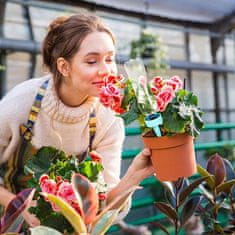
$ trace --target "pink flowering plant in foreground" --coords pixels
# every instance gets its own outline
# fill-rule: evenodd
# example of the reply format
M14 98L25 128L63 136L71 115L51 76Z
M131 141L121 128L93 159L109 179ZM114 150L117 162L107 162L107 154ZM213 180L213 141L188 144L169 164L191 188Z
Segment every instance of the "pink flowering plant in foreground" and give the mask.
M76 213L83 217L83 211L81 207L81 203L76 196L72 186L71 178L73 173L78 173L85 177L93 186L100 203L105 202L106 196L106 185L101 176L103 168L101 164L101 156L94 151L89 152L89 157L86 161L82 161L76 156L67 156L64 152L52 147L42 147L31 159L27 161L25 168L26 175L31 174L32 178L28 182L28 187L32 188L36 188L34 199L37 201L37 205L29 209L40 221L41 225L56 229L61 232L65 232L69 234L75 231L73 227L65 217L58 206L54 202L47 200L49 199L41 194L49 194L58 197L68 204L72 208L74 209Z
M146 120L150 121L156 117L160 116L162 121L159 125L161 136L169 136L182 133L186 133L194 137L197 137L203 125L201 117L203 113L198 107L198 99L193 93L184 89L182 79L178 76L173 76L167 79L157 76L148 81L146 73L143 64L138 60L131 60L124 65L128 75L128 79L124 78L121 76L111 76L105 79L104 86L101 88L100 99L104 106L109 107L122 117L126 125L127 125L136 120L138 121L142 130L143 134L156 135L153 131L152 126L147 123Z
M4 215L0 219L0 234L9 235L18 235L22 234L41 235L104 235L127 204L131 196L138 186L134 186L124 192L121 193L110 202L105 204L106 194L106 186L100 176L103 169L101 165L101 161L102 157L95 151L90 152L87 160L80 159L76 156L68 155L61 151L52 147L42 147L34 156L27 161L25 168L25 172L28 179L29 173L33 176L28 182L29 188L25 189L17 194L12 200L4 211ZM40 225L33 228L28 228L27 226L23 226L24 222L24 218L21 214L26 210L30 210L40 221ZM37 204L31 202L36 199ZM31 204L35 205L30 208Z

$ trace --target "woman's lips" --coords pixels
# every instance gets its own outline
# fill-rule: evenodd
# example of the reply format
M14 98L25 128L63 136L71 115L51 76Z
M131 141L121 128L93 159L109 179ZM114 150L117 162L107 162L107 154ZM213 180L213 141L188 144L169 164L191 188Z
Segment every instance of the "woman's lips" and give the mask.
M95 82L92 82L92 84L100 88L101 87L105 85L105 82L103 81L99 81Z

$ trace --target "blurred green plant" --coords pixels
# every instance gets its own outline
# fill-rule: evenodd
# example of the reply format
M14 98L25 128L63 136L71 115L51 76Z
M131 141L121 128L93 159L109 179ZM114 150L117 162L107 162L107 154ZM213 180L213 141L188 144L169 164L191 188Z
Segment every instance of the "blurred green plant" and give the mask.
M187 180L181 177L178 181L172 183L168 182L163 182L164 190L164 197L162 202L154 203L158 210L165 214L168 220L173 224L175 232L174 234L179 234L187 225L187 223L193 215L198 216L202 221L204 225L204 232L199 234L208 235L219 235L234 234L235 228L235 171L230 161L221 157L220 155L216 154L210 156L205 169L202 166L198 165L198 173L200 177L189 184ZM154 224L167 234L170 234L166 227L156 221ZM196 189L197 189L197 193L191 193Z
M165 189L165 198L164 202L156 202L155 205L158 210L164 214L165 214L167 218L174 227L174 235L178 235L187 223L189 219L193 216L200 203L202 199L200 195L191 195L192 192L204 181L209 177L205 176L195 180L188 185L185 178L181 178L176 181L172 183L168 182L162 182ZM170 234L166 227L161 223L155 222L154 225L160 228L166 234Z
M198 164L198 173L203 177L207 176L206 184L201 187L203 199L201 204L199 208L199 214L204 223L206 230L204 234L221 234L219 235L228 234L232 234L235 230L235 192L234 188L235 184L235 174L234 169L231 163L227 159L223 159L220 155L214 153L209 159L207 163L206 170ZM225 223L218 218L222 216L226 218Z
M233 163L234 163L235 159L235 147L232 145L225 145L221 147L212 148L205 151L204 157L207 159L209 159L210 156L215 154L217 153L222 157L226 159L227 159Z
M159 74L165 71L168 67L166 60L166 50L163 45L161 38L157 35L151 33L146 30L143 30L140 34L140 38L131 42L131 46L130 57L133 58L139 57L146 61L148 72L151 73L156 74L156 72Z
M0 64L0 71L2 71L6 69L6 67Z

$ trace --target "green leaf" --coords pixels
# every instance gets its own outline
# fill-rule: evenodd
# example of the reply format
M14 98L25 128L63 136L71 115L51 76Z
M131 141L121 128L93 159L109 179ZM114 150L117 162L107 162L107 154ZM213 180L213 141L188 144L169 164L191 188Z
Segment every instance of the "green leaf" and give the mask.
M171 194L171 196L175 198L175 194L173 186L171 182L166 181L162 181L161 183L166 190Z
M208 179L207 177L206 181L208 185L211 189L214 189L215 185L215 183L214 176L212 175L205 169L198 164L197 166L197 170L200 175L206 177L204 176L208 176Z
M225 183L221 184L220 185L216 187L216 192L219 193L221 192L230 193L231 188L235 185L235 179L231 179L233 180L226 181Z
M30 228L31 235L63 235L63 234L54 229L48 227L42 226L38 226L34 228Z
M120 115L121 118L123 118L125 125L128 125L134 121L137 120L140 113L138 106L137 100L136 97L132 99L129 104L129 110L126 112Z
M79 169L79 173L80 173L86 177L91 181L93 182L97 180L99 173L103 170L103 166L99 163L92 161L83 161L83 162L79 164L78 169Z
M186 122L185 124L185 120L181 118L177 112L177 110L171 107L172 105L173 104L169 104L166 109L165 112L162 113L163 121L163 127L167 132L172 133L184 133L185 131L185 125L188 123Z
M110 227L117 216L119 212L119 210L110 210L103 214L102 216L97 222L94 226L92 230L91 235L101 235L105 234L105 233L109 228Z
M224 163L226 171L226 179L228 180L235 179L235 174L234 169L231 163L228 159L223 158ZM232 146L228 146L225 148L229 150L226 151L231 151L232 153L230 154L233 154L234 150L234 147Z
M181 192L179 196L179 206L181 206L184 202L187 197L188 196L189 196L192 191L205 180L210 176L206 176L201 178L200 178L194 181Z
M218 223L217 222L214 226L215 231L219 233L220 235L224 235L225 234L222 226Z
M207 165L207 170L210 174L214 175L215 179L215 187L219 185L224 182L225 176L226 174L224 162L222 158L217 154L213 154L209 159Z
M158 209L163 213L167 215L170 219L174 221L175 220L177 219L177 215L176 211L172 206L162 202L156 202L155 205L157 208Z
M105 213L113 208L117 207L118 212L119 211L123 209L127 203L133 193L138 187L139 186L134 186L124 192L121 193L110 202L97 216L93 224L96 224L102 217Z
M42 148L38 150L38 152L31 158L33 159L28 160L26 163L24 170L26 174L32 174L37 178L35 179L39 179L42 174L46 174L49 171L51 164L54 160L65 156L65 155L63 152L56 149L52 147L42 147Z
M198 206L201 200L201 197L199 196L195 196L197 197L193 197L188 200L185 204L182 210L180 221L181 221L181 226L185 226L184 225L187 221L193 214Z
M180 192L183 188L185 182L185 178L184 177L180 177L176 182L174 182L175 187L178 192Z
M154 222L154 226L155 226L159 228L168 235L170 235L170 234L165 227L161 224L157 222Z

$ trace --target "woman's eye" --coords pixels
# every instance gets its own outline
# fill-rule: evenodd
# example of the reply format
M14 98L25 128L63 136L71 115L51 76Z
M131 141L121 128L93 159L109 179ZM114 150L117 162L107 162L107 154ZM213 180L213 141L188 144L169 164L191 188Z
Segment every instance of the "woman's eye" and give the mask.
M96 61L94 60L90 61L87 61L87 64L91 65L96 63Z

